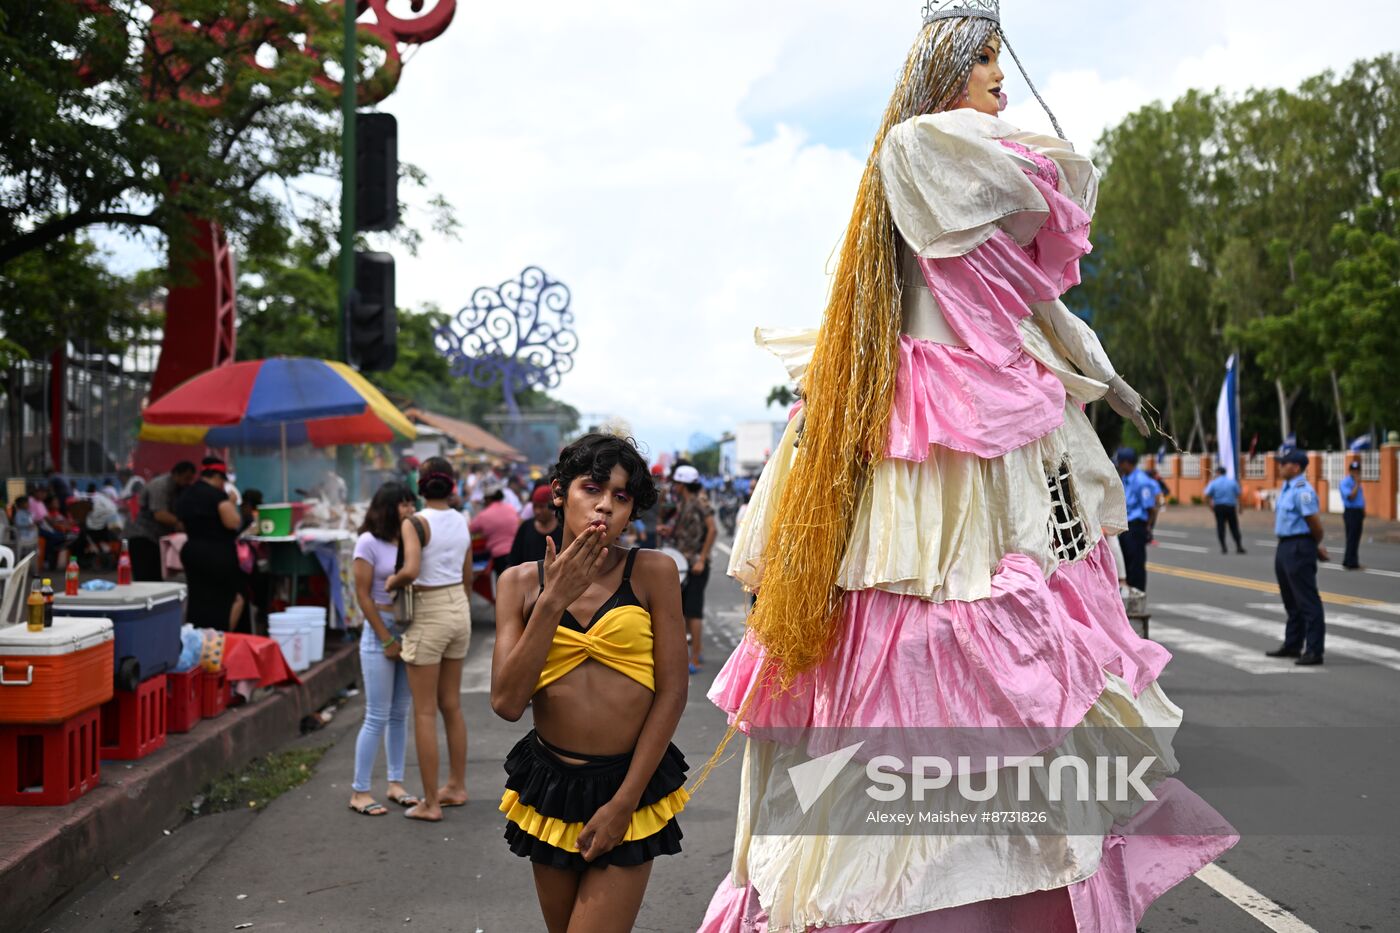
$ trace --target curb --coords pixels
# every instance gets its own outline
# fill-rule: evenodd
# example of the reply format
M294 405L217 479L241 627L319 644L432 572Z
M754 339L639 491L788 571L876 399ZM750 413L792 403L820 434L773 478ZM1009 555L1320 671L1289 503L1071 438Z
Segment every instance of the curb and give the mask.
M137 762L103 761L101 785L66 807L0 807L0 891L4 891L0 930L19 930L96 871L142 851L165 830L183 822L186 802L208 782L299 735L301 718L323 707L340 689L359 678L358 650L355 642L346 642L333 649L328 645L325 660L303 674L301 685L280 688L263 700L231 709L215 719L203 721L187 734L170 734L164 748Z

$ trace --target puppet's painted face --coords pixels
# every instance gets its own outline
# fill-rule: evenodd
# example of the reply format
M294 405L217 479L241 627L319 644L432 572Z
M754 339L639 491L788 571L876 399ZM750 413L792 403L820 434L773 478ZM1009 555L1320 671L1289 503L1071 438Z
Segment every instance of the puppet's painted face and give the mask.
M995 117L1001 110L1001 95L1005 76L999 65L1000 40L994 36L976 55L968 83L966 95L954 105L954 109L972 109Z

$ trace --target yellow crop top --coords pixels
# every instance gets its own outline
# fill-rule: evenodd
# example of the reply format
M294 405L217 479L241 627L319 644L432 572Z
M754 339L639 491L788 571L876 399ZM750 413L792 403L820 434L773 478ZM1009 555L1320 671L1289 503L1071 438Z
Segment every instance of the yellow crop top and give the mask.
M554 635L550 650L535 688L535 693L558 680L590 658L625 675L650 690L655 690L652 628L650 615L638 602L630 584L630 576L639 548L629 551L619 589L598 609L586 630L566 609ZM543 561L538 563L541 593L544 587Z

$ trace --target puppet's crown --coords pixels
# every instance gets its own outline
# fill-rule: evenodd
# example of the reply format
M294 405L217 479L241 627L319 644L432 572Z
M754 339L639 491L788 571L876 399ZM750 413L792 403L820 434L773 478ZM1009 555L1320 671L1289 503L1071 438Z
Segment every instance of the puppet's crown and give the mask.
M928 0L923 7L923 19L925 24L944 19L970 17L976 17L990 20L1000 25L1000 0L939 0Z

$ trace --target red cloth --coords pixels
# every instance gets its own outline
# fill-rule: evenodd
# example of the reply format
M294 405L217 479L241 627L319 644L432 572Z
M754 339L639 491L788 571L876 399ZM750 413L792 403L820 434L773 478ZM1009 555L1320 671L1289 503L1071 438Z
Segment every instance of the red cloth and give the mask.
M231 633L226 634L223 665L230 681L257 680L257 686L271 686L283 684L299 684L300 680L286 662L279 644L271 638Z

